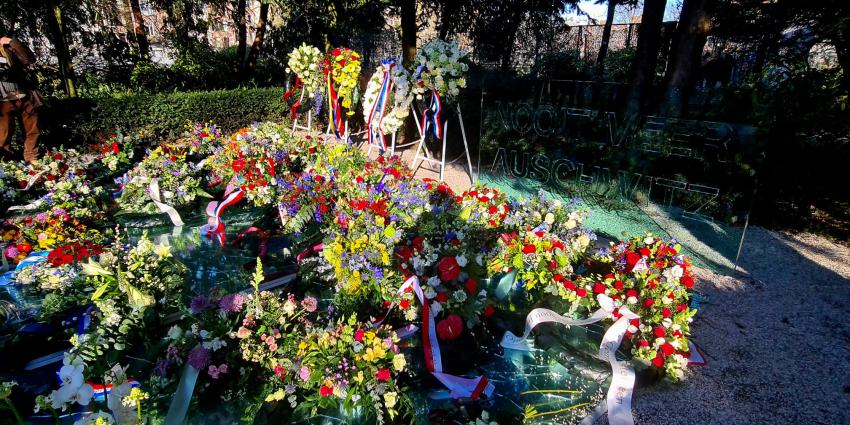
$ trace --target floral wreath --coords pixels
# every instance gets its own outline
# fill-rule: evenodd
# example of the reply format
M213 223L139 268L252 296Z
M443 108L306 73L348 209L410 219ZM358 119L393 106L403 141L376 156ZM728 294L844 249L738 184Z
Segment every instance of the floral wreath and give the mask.
M403 125L405 118L409 115L410 105L413 99L410 73L402 67L395 65L390 73L392 84L392 89L388 95L387 109L381 122L380 129L383 134L392 134ZM368 82L362 103L364 119L368 121L371 109L378 96L382 86L385 69L385 65L380 65L375 71Z
M355 114L351 107L355 100L358 83L358 78L361 68L360 54L350 49L343 47L338 47L333 50L328 58L324 62L323 71L326 76L330 72L334 84L339 105L347 109L346 116Z
M462 61L467 53L461 50L456 42L448 42L438 39L434 39L421 47L417 53L415 59L417 70L414 76L418 83L414 90L419 100L426 91L436 91L442 97L449 101L455 99L459 94L461 89L466 87L467 83L465 77L469 65Z
M303 85L309 96L314 97L316 92L322 84L322 79L323 75L319 66L321 62L321 51L317 48L305 43L289 52L286 72L287 71L295 74Z

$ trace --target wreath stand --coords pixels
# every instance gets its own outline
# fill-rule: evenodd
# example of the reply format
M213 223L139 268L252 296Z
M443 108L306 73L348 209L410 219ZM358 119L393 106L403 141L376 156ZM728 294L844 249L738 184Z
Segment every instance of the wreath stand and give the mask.
M311 131L312 119L312 106L307 113L307 125L305 126L298 125L299 120L300 116L296 115L296 117L293 121L292 134L294 134L296 130L300 130ZM302 90L299 100L300 105L304 98L304 92L307 90Z
M347 141L349 136L348 131L348 119L346 118L344 122L344 128L340 138L343 140ZM329 112L329 121L325 133L328 136L335 136L331 129L331 123L332 117Z
M416 153L412 162L411 167L414 172L418 170L417 161L421 159L420 166L425 162L432 164L439 164L440 182L444 181L444 172L446 164L446 142L448 123L448 119L443 120L442 144L442 148L439 159L431 158L426 149L424 149L425 155L420 155L420 151L423 151L425 141L427 137L427 132L421 132L421 136ZM462 114L460 107L457 104L456 108L461 134L464 145L464 151L456 158L448 162L448 164L454 163L466 155L469 169L470 182L474 184L473 171Z
M415 141L398 145L396 144L398 129L391 134L391 143L388 150L391 156L395 155L396 148L402 148L415 145L419 143L419 141ZM422 136L420 124L418 118L417 113L412 103L411 102L410 108L412 117L415 121L417 132L420 132L420 140ZM379 153L383 151L383 146L374 142L369 145L367 152L367 156L369 156L373 147L378 149ZM380 128L375 131L368 127L368 122L366 132L372 131L373 141L380 139ZM428 159L431 159L426 149L425 153Z

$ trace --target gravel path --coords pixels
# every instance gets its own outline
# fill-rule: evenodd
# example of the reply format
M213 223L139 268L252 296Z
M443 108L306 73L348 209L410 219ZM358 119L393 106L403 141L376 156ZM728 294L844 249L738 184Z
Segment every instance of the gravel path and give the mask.
M647 388L638 388L633 403L636 424L850 424L850 268L850 248L815 235L779 233L752 226L746 239L740 264L742 272L734 276L721 275L705 269L697 269L698 282L695 288L707 298L701 305L692 330L694 339L708 359L708 365L691 367L680 384L661 383ZM455 191L461 191L470 185L465 168L458 163L446 168L446 180ZM417 176L439 178L438 174L420 168ZM411 161L414 149L409 148L401 152L404 160Z

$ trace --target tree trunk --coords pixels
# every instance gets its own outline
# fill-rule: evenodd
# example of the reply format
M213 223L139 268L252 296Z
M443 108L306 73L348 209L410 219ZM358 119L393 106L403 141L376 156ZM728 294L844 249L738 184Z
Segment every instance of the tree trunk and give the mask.
M402 52L402 65L406 68L411 69L415 68L414 62L417 48L416 0L400 0L401 12L401 30ZM416 140L417 136L412 115L405 119L401 140L398 144L404 144Z
M756 79L760 79L764 66L766 62L769 51L769 46L767 40L762 40L759 44L756 50L753 68L752 73Z
M618 0L609 0L608 2L607 15L597 59L597 74L600 79L603 76L605 67L604 63L608 52L611 33L615 12Z
M237 0L233 16L234 22L237 27L237 50L236 54L238 66L241 66L242 62L244 61L247 48L247 31L246 6L247 0Z
M261 50L265 35L269 9L269 3L262 2L260 8L258 20L255 27L255 36L250 50L244 63L243 70L246 77L254 71Z
M133 30L136 40L140 58L149 60L150 52L149 42L147 38L143 15L141 11L139 0L129 0L131 8L133 26Z
M68 97L76 97L76 92L74 80L74 73L69 48L64 33L64 29L62 23L62 12L59 6L51 1L45 15L51 42L56 50L56 54L65 92Z
M417 45L416 4L416 0L401 0L401 31L402 53L402 62L405 67L411 66L415 57Z
M630 94L626 109L626 119L629 124L633 124L641 113L648 93L652 86L654 80L656 67L661 40L661 26L667 0L645 0L641 21L638 31L638 38L635 59L633 65L633 80Z
M460 1L441 1L440 11L439 38L445 40L454 30L454 18L459 13Z
M710 9L713 5L713 0L685 0L676 33L674 44L675 49L670 54L667 69L667 84L664 105L662 109L667 116L680 117L684 114L690 89L694 83L694 76L698 71L708 32L711 24Z
M850 93L850 22L849 24L845 18L845 22L843 28L839 29L838 34L834 43L834 47L836 48L837 58L842 71L842 86L847 93Z

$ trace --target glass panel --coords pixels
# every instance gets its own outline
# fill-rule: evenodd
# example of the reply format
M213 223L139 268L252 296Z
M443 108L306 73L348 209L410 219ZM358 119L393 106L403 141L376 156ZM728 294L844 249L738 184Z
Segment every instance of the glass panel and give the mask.
M482 83L478 175L478 181L497 186L513 196L526 197L541 189L567 199L579 199L592 211L587 225L609 239L621 239L624 233L638 235L649 231L682 242L698 265L728 272L735 268L739 245L743 238L754 190L753 168L757 129L751 125L649 116L643 116L631 123L624 123L621 110L629 89L624 85L579 81L541 80L517 78L492 78Z

